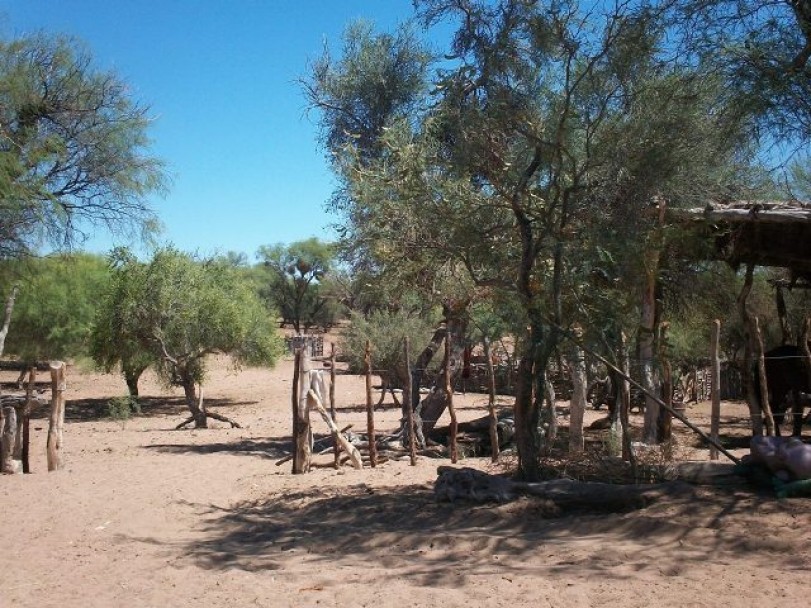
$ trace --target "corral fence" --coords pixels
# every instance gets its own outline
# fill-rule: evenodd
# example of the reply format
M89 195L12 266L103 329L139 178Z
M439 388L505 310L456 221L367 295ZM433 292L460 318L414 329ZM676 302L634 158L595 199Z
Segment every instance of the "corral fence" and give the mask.
M312 334L310 335L298 335L290 336L285 338L285 344L288 352L292 354L299 349L304 348L310 357L322 357L324 354L324 339L323 335L318 335Z
M674 396L677 401L709 401L711 388L711 368L707 366L688 366L678 371L674 385ZM722 362L720 373L720 399L725 400L739 400L744 398L742 376L738 366L730 362ZM458 380L456 388L476 393L486 393L488 389L488 377L485 363L477 361L475 356L462 378ZM549 366L549 377L554 387L557 398L565 400L570 398L572 391L572 385L568 367L564 362L562 366L553 360ZM496 393L506 395L514 395L517 366L499 362L494 368ZM643 395L632 395L632 401L643 401ZM433 375L429 373L424 379L430 383L434 381ZM639 392L632 389L632 393Z

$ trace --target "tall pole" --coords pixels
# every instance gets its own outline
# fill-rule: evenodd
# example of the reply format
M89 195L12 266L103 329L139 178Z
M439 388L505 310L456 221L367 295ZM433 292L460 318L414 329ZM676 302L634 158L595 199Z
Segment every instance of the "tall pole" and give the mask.
M711 430L710 435L715 442L719 442L720 418L720 365L719 352L720 330L721 325L720 320L716 319L712 323L711 344L711 350L710 354L711 360ZM719 453L715 446L710 446L710 460L719 460Z
M371 468L376 467L377 459L377 450L375 434L374 414L372 394L372 383L371 378L372 374L371 351L371 343L367 339L365 349L366 379L366 399L367 421L368 447Z

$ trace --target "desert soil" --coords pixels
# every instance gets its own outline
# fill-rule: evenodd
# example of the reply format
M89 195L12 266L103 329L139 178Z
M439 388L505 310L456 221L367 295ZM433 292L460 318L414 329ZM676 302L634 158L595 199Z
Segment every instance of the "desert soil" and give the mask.
M126 392L121 377L69 369L63 470L48 474L45 459L46 418L32 420L32 474L0 477L0 607L314 607L532 606L709 606L807 606L811 592L811 499L776 500L767 493L740 489L701 489L698 499L669 499L631 513L559 513L553 516L532 498L501 505L438 504L431 493L437 467L449 461L421 457L416 467L392 460L372 470L332 469L332 455L318 456L313 472L292 476L290 463L275 465L290 449L292 362L284 359L274 370L232 370L223 360L216 360L205 389L208 406L242 423L242 430L215 421L208 430L172 430L187 414L179 394L163 388L151 376L143 379L144 411L124 424L104 418L105 402ZM360 377L339 374L336 389L339 424L365 429L364 382ZM746 433L746 410L739 404L723 404L724 434ZM483 416L487 398L470 394L456 397L461 420ZM400 413L390 405L375 415L378 430L394 430ZM691 436L679 432L682 456L707 459ZM707 428L707 405L690 406L689 417ZM488 458L467 458L460 464L493 471ZM321 419L313 419L316 432L327 432ZM587 422L603 415L590 410ZM498 471L512 466L509 456Z

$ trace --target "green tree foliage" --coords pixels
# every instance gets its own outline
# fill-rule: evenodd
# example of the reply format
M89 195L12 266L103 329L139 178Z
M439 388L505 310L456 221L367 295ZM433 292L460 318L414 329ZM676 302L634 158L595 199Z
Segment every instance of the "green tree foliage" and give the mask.
M6 352L29 362L51 359L72 359L89 355L92 329L98 304L98 294L105 290L109 277L103 257L87 254L75 254L68 256L54 256L43 258L34 258L23 261L8 261L3 264L2 275L4 285L18 284L19 290L6 343Z
M772 145L777 143L792 153L798 145L806 150L811 128L811 7L807 0L750 1L742 0L682 0L674 4L677 10L676 20L681 27L682 39L692 55L719 67L727 85L726 94L735 101L736 111L753 116L759 127L757 132L764 144L770 144L768 155L773 159L780 156Z
M31 35L0 42L0 257L17 257L24 255L44 242L59 248L75 244L98 226L117 232L128 230L151 231L157 226L156 219L147 202L148 196L163 189L164 179L161 163L148 154L147 128L150 121L146 109L130 98L127 86L116 74L95 69L90 54L77 42L69 38Z
M277 308L282 315L284 324L291 324L297 333L305 332L312 326L330 327L335 321L338 314L337 300L325 288L325 282L332 268L334 257L334 246L315 238L311 238L288 245L279 244L261 247L257 254L261 264L267 270L270 277L265 287L262 291L266 299Z
M657 245L651 203L661 197L673 205L703 206L708 198L749 193L746 127L730 112L723 95L723 82L696 65L671 62L662 15L646 5L603 4L583 12L575 2L491 2L428 0L417 3L427 24L454 19L459 25L446 63L435 80L432 93L412 102L405 116L391 115L372 154L351 143L331 150L343 180L345 235L378 266L416 277L421 268L464 270L480 294L507 294L520 304L525 325L517 340L521 346L515 412L520 471L527 478L539 477L540 421L546 364L563 336L559 328L582 320L583 308L591 304L606 319L629 316L626 307L645 272L643 251ZM591 276L609 265L605 283L592 287ZM321 108L335 101L329 90L312 101ZM358 60L354 56L334 69L349 71ZM325 130L333 127L332 115L324 113Z
M266 309L246 281L229 264L214 260L198 260L188 254L169 248L157 251L149 263L141 263L126 251L117 251L113 259L113 287L106 295L99 321L100 340L99 363L109 365L118 343L122 353L144 353L156 363L159 374L170 384L182 387L196 427L206 427L208 417L225 418L205 410L195 387L204 382L207 356L218 353L230 355L238 363L254 365L273 365L283 349L283 344Z
M410 353L413 365L421 347L430 338L435 326L435 320L410 313L404 310L392 312L380 310L372 313L367 317L357 313L351 314L351 322L341 334L340 351L349 364L349 369L356 373L365 373L365 348L367 340L371 343L371 356L374 373L381 375L384 387L401 386L405 376L404 353L404 340L407 336L413 346Z

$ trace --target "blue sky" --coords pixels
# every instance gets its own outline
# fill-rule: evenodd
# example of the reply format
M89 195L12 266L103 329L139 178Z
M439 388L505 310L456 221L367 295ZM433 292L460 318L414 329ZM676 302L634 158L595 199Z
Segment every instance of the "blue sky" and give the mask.
M0 30L5 37L37 31L56 32L76 36L87 44L99 67L114 69L131 85L133 97L149 106L156 121L150 131L154 153L166 162L173 181L168 196L153 201L166 230L161 239L185 250L207 253L235 250L252 256L260 245L281 242L287 243L313 236L328 240L334 236L328 226L337 219L323 209L335 185L316 136L315 115L305 116L306 103L296 80L306 73L308 62L319 56L325 41L338 51L341 33L348 22L361 17L372 21L379 30L390 30L413 14L411 0L0 0ZM104 251L112 244L108 237L99 236L86 245L89 250Z

